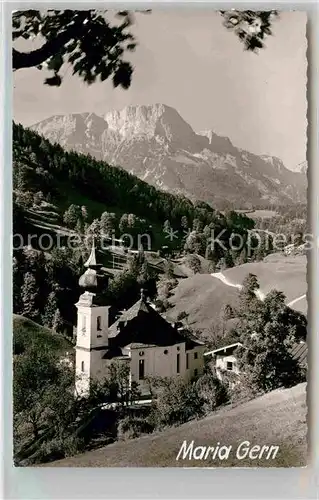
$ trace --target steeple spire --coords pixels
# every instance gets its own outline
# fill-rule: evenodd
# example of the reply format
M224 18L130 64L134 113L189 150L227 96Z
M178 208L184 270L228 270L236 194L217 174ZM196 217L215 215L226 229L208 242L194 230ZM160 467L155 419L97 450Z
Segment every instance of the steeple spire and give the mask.
M84 265L87 269L84 273L79 280L79 285L87 291L97 293L101 288L105 288L107 284L108 276L101 271L102 264L97 263L95 244L94 238L93 241L90 255L88 259Z
M95 238L93 237L91 252L89 257L85 263L84 266L90 269L96 269L102 267L102 265L97 263L96 255L95 242Z

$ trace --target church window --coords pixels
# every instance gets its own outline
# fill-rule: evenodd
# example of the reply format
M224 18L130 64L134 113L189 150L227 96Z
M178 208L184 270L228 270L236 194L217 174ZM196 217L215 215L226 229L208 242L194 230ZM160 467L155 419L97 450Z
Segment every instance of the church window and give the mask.
M98 316L97 319L97 330L100 331L101 331L102 327L101 329L101 316Z
M180 355L178 352L177 357L177 373L180 373Z
M194 359L198 359L198 354L196 351L194 354Z
M140 351L139 354L139 356L143 356L144 355L144 351Z
M84 372L84 361L82 361L81 364L81 371Z
M166 355L168 354L168 350L166 348L164 351L165 356Z
M145 376L145 363L144 359L140 359L139 362L139 380L143 380Z
M196 369L194 369L194 375L196 378L198 374L198 370Z
M177 350L178 351L180 351L180 347L178 345Z
M190 354L186 353L186 369L189 369L189 355Z

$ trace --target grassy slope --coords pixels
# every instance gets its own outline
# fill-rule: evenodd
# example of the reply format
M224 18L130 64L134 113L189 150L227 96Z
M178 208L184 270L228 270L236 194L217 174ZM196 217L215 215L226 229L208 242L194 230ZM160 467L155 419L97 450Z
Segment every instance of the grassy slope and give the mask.
M222 309L225 304L236 305L238 298L238 290L223 283L209 274L197 274L179 282L170 301L173 306L168 313L168 317L175 319L180 312L184 311L189 314L188 320L191 326L209 335L220 318ZM249 263L222 271L231 283L241 283L248 273L253 273L257 275L261 289L265 294L274 288L284 292L287 298L287 303L306 293L307 289L306 272L306 256L295 256L287 257L283 255L274 254L267 257L264 262ZM307 310L307 301L305 299L293 304L292 308L306 314Z
M36 323L25 317L13 314L13 339L14 351L18 353L22 352L34 343L41 348L41 346L49 348L55 351L63 353L67 351L72 351L73 347L72 343L63 337L56 334L51 330Z
M203 332L208 335L211 329L219 320L223 306L228 303L233 304L237 303L238 292L235 288L229 287L218 280L213 278L210 274L197 274L192 277L182 280L176 288L170 302L174 307L168 310L167 316L172 319L177 318L178 314L184 311L189 314L188 319L190 326Z
M287 297L287 303L306 293L307 291L307 278L306 273L307 263L307 259L305 255L287 256L280 254L271 254L262 262L249 263L224 271L224 275L232 282L240 284L248 273L252 273L257 275L261 290L267 294L270 290L275 289L282 291ZM306 314L306 301L301 301L296 303L293 307Z
M176 428L172 428L159 433L124 442L118 442L103 448L74 457L55 462L47 465L61 467L135 467L170 467L174 466L185 467L193 466L198 467L247 467L268 466L277 467L300 466L306 465L306 455L307 451L306 436L307 431L306 420L306 384L301 384L290 389L274 391L256 399L233 408L226 407L206 418L188 423ZM195 446L214 446L218 441L221 445L232 446L232 452L228 460L221 461L217 460L206 461L194 460L176 461L177 454L184 440L195 441ZM279 446L279 451L275 459L239 460L235 457L238 444L247 440L253 445L272 445Z

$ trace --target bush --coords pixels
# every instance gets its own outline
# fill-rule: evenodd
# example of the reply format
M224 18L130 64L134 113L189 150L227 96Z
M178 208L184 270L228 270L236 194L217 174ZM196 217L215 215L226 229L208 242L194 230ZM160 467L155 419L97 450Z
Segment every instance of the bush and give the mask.
M228 376L229 389L229 393L230 399L232 403L238 403L251 400L255 398L263 393L263 391L259 390L254 383L253 383L249 374L242 373L235 378L231 378L232 372L225 372L222 376L226 378L226 381Z
M207 372L199 378L196 382L196 388L199 396L203 402L203 410L206 414L212 412L219 406L227 402L228 400L228 393L226 388L224 384L216 377L211 373Z
M163 299L156 299L155 304L157 310L161 313L165 312L169 309L170 305L167 299L161 300Z
M159 380L154 388L157 396L153 409L152 417L157 427L160 428L184 423L192 419L200 417L204 414L203 407L203 402L198 394L195 383L187 383L178 378L167 378Z
M44 441L34 453L29 457L19 464L22 465L29 465L48 462L57 460L65 458L63 447L63 442L59 439L55 438L49 441Z
M85 450L85 442L83 438L79 438L78 436L69 436L63 440L63 446L64 456L67 457L73 456Z
M177 321L182 321L182 320L187 318L188 316L188 314L184 311L180 311L182 312L178 313L177 317Z
M200 258L193 254L191 254L186 257L186 265L188 265L191 270L196 274L201 272L201 263Z
M138 437L143 434L148 434L153 432L154 427L151 423L144 419L140 418L127 416L119 422L118 427L118 439L126 440L127 439L132 439Z

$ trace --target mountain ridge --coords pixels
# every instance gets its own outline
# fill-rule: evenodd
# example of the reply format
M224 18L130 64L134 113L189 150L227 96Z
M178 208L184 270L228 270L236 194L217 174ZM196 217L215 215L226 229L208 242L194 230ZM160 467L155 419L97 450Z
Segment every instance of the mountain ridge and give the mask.
M280 159L269 155L256 155L234 146L229 138L219 136L212 130L196 133L174 108L160 103L152 105L128 106L120 110L108 111L103 117L89 112L64 115L55 115L39 122L29 128L39 133L52 142L57 142L67 149L73 149L121 167L158 188L213 204L218 207L227 200L234 205L249 205L302 201L306 200L306 177L303 172L294 172L286 168Z

